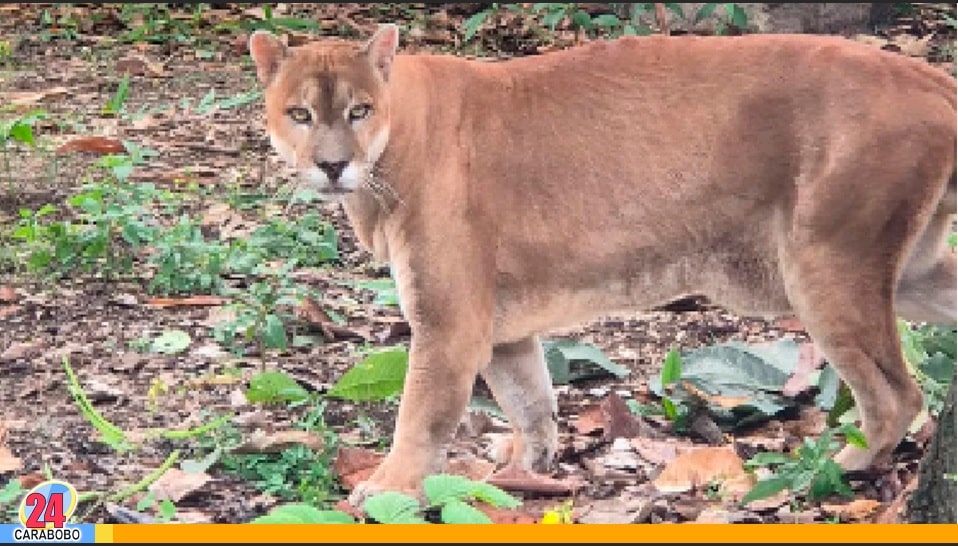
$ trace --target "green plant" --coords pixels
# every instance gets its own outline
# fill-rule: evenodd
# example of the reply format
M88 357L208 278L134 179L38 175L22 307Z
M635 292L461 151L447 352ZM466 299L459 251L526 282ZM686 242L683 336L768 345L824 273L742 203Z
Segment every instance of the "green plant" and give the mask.
M4 176L7 182L8 192L12 191L12 181L9 157L9 147L12 142L17 142L34 148L36 144L33 128L36 122L47 117L46 111L36 110L9 120L0 121L0 155L2 155Z
M408 354L406 350L400 348L373 353L367 356L345 373L327 393L328 396L354 401L370 401L383 400L397 395L401 393L408 364Z
M4 521L11 521L9 522L19 521L19 506L20 500L27 491L22 485L20 479L10 479L7 483L0 491L0 512L4 517Z
M457 475L440 474L426 477L423 483L423 489L427 502L424 507L416 498L397 492L386 492L373 495L364 502L363 510L371 520L381 524L424 524L429 522L429 518L438 515L438 521L445 524L488 524L493 522L484 513L473 506L474 502L482 502L498 508L514 508L522 505L519 500L498 488L487 483L476 481ZM279 505L268 514L254 519L252 523L357 523L352 517L339 511L323 511L300 505Z
M788 455L769 451L760 453L745 462L745 468L750 469L761 467L775 468L772 476L758 482L742 499L743 504L769 497L787 489L794 494L803 494L811 501L820 500L834 494L850 496L852 492L845 480L844 471L832 458L842 446L835 436L844 436L849 444L862 448L867 448L866 439L858 428L851 424L845 424L835 428L827 428L818 439L804 438L802 445Z
M206 240L199 225L190 217L183 215L175 225L168 229L160 232L154 239L153 244L156 250L149 262L157 268L147 288L151 293L168 294L203 293L218 293L223 285L222 277L227 259L229 249L226 245L214 243Z

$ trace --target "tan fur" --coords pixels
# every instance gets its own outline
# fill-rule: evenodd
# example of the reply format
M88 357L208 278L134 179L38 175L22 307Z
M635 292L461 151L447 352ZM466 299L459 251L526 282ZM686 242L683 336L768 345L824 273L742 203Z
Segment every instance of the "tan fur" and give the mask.
M264 85L268 131L281 146L295 149L301 169L345 153L368 174L372 166L363 162L374 134L388 126L390 137L373 176L343 201L360 241L393 267L412 334L410 364L391 451L379 469L353 496L353 502L382 489L416 490L423 477L442 468L443 450L461 417L476 375L482 372L516 429L511 464L523 469L546 470L556 449L555 404L536 335L616 311L647 308L685 294L701 294L745 316L795 313L855 394L869 448L846 447L837 458L846 469L864 469L885 459L897 445L921 406L921 393L904 366L894 317L954 324L956 313L955 256L945 243L955 211L956 81L922 62L838 38L806 36L650 37L602 41L565 51L495 63L438 55L394 55L397 29L387 24L364 46L327 40L288 50L263 32L251 38L251 49ZM374 115L352 131L335 124L293 129L283 110L294 103L343 112L351 92L374 102ZM325 96L316 82L330 77L334 84Z

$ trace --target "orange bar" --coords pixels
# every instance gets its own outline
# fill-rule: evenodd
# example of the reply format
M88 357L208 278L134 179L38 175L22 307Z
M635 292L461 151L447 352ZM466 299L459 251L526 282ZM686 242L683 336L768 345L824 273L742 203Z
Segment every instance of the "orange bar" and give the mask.
M736 525L708 524L671 525L665 524L615 525L295 525L251 524L167 524L163 525L114 525L112 538L116 543L129 542L159 543L163 542L236 543L328 542L335 543L378 542L439 543L473 542L478 543L534 542L543 543L600 543L604 542L657 543L698 542L721 543L890 543L958 542L958 525L846 524L762 524Z

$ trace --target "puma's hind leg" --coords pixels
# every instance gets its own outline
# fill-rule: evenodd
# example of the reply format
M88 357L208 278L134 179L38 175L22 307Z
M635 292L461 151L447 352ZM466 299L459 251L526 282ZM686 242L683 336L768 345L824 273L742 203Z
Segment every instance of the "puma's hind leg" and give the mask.
M517 342L494 346L491 362L481 373L482 377L513 426L513 437L509 457L509 467L515 470L545 472L552 467L557 445L557 405L540 341L537 337L530 337Z

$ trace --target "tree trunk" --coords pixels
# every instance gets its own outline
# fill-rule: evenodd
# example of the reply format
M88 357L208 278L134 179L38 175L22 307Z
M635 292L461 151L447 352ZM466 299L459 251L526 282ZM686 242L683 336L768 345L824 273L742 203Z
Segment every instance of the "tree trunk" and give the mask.
M956 380L953 379L947 400L938 420L937 430L920 465L918 486L908 501L907 512L907 520L911 523L958 523L956 519L956 504L958 504L958 483L956 477L958 462L958 449L956 449Z

